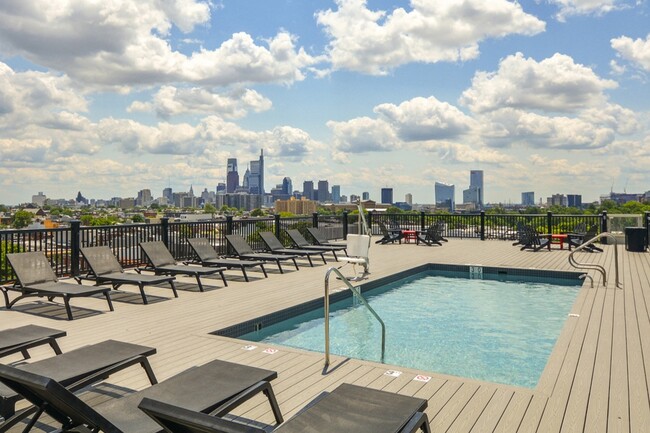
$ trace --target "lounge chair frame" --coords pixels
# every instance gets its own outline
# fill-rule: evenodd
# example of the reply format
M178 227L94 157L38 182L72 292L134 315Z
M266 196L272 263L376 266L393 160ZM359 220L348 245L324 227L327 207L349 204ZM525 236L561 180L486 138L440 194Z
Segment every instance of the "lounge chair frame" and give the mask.
M20 352L24 359L30 359L29 349L47 344L52 348L56 355L60 355L62 352L56 340L61 337L66 336L67 332L31 324L15 328L0 331L0 358Z
M243 259L247 259L267 261L271 261L276 263L281 274L284 273L281 263L283 261L292 261L296 269L299 270L298 264L296 260L297 256L295 255L270 254L264 253L256 253L241 235L233 234L231 235L226 235L226 240L233 249L238 257Z
M285 248L281 241L271 232L259 232L260 237L270 252L274 254L281 254L296 255L307 258L311 267L314 267L311 256L320 256L324 264L327 263L323 252L319 251L302 249Z
M309 243L305 237L301 234L299 230L295 229L290 229L285 231L286 232L294 245L298 248L302 249L309 250L321 251L325 253L330 252L333 254L335 261L339 261L336 253L342 250L346 256L347 254L347 246L343 245L313 245Z
M202 238L188 238L187 241L198 259L198 263L206 267L216 266L219 267L223 267L229 270L234 268L242 271L245 281L249 283L249 278L246 271L247 268L251 268L259 266L265 278L269 278L264 266L264 261L245 260L230 258L222 258L217 251L213 248L208 239Z

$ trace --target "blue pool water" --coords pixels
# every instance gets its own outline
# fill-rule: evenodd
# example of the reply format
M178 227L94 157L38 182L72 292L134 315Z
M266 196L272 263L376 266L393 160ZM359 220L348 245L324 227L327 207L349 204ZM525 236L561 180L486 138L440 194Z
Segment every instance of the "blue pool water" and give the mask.
M383 287L364 292L364 296L386 324L386 348L385 363L465 377L533 388L537 383L577 294L579 286L529 282L515 282L464 278L448 273L444 276L422 273ZM381 327L366 308L351 297L331 305L330 334L330 351L334 354L375 361L381 361ZM324 327L323 310L319 309L239 337L247 340L277 344L324 352Z

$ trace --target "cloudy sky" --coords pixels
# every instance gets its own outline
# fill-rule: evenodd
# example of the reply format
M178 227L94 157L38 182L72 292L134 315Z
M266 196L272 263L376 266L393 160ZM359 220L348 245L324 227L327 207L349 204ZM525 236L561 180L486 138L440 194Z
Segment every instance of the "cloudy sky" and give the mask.
M410 192L418 203L433 203L435 180L456 184L458 202L469 182L469 169L485 171L485 199L489 202L521 202L521 191L535 191L537 200L554 193L579 193L588 202L609 191L646 192L650 187L650 6L643 0L263 0L1 0L0 11L0 203L11 204L29 201L40 190L51 198L73 198L79 190L89 198L129 197L148 187L157 198L167 185L178 191L212 189L225 180L226 158L237 157L242 174L248 161L265 149L267 190L288 175L299 190L304 180L328 180L347 195L368 191L378 199L380 187L394 187L396 201Z

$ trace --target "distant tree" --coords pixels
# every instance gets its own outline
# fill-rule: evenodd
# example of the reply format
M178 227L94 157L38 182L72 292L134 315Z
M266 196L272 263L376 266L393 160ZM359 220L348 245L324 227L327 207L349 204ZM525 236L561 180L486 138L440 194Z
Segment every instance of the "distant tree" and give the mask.
M214 220L214 214L215 214L217 210L215 206L210 203L206 203L204 207L204 213L209 214L211 214L211 216Z
M250 212L250 216L255 217L262 217L266 215L266 214L262 209L258 208L255 209ZM292 213L291 215L293 215ZM282 216L282 213L281 214Z
M294 214L290 212L280 212L279 214L281 218L290 218L295 217L295 214ZM251 215L253 216L252 213Z
M6 212L8 211L8 207L6 205L0 204L0 212Z
M131 219L133 223L144 223L145 221L145 219L143 215L141 214L135 214L133 215L132 215Z
M33 214L27 211L22 210L18 210L14 215L13 222L13 226L18 229L26 227L32 222L33 218Z
M403 213L405 212L401 209L395 206L390 206L386 209L386 213L389 214L396 214Z
M622 213L629 214L637 214L642 213L647 210L648 210L648 206L641 203L637 201L631 201L622 205L621 208Z

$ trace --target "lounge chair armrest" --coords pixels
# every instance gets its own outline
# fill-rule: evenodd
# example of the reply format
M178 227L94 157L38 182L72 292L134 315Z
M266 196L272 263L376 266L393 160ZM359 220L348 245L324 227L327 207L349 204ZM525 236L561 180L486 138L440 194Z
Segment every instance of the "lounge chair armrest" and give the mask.
M73 392L104 379L114 373L136 364L141 364L145 370L152 385L157 383L157 380L151 368L147 357L143 355L138 355L96 372L95 373L80 380L66 387Z
M425 433L429 433L431 432L426 413L422 412L417 412L409 421L400 431L400 433L413 433L421 429Z

